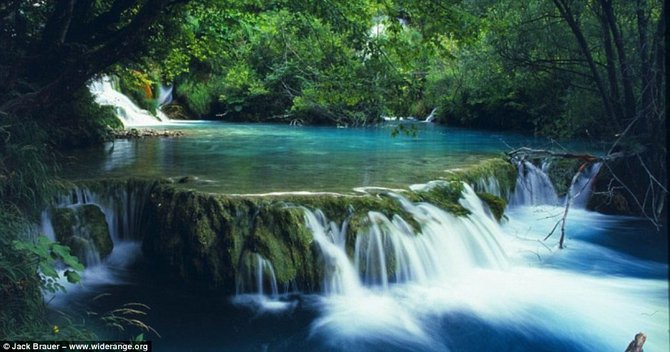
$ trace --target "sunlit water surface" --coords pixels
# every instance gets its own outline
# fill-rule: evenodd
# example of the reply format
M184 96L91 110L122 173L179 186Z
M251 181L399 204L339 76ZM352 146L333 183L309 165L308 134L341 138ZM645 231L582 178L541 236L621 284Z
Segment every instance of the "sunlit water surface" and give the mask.
M216 122L173 122L163 126L150 126L156 129L175 129L185 131L185 136L174 138L148 138L137 140L117 140L100 148L79 151L64 157L63 175L70 178L146 176L179 178L193 176L188 186L211 192L240 193L256 193L298 191L349 191L356 187L376 186L383 187L405 187L412 183L425 182L443 174L444 170L471 165L482 159L522 146L539 146L557 148L562 146L545 139L527 137L515 134L485 132L453 128L424 123L414 123L417 129L416 137L402 134L392 138L393 124L367 128L308 127L266 124L240 124Z

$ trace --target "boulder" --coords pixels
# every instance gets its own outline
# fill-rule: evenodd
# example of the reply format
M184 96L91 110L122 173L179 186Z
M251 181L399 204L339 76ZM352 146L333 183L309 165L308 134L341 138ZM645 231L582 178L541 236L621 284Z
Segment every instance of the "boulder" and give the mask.
M91 256L97 255L101 260L109 255L113 248L113 244L110 234L108 225L104 214L98 206L93 204L84 204L71 207L53 209L51 220L57 240L61 243L70 247L73 253L78 257L80 261L91 264Z

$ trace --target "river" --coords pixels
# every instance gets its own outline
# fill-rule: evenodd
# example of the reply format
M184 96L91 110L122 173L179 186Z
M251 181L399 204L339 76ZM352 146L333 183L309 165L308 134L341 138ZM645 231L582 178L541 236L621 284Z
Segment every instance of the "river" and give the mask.
M326 280L323 292L308 293L269 286L272 264L259 257L257 292L228 296L215 291L199 291L152 269L150 259L143 256L137 242L116 242L113 254L100 265L86 269L82 286L70 287L67 294L57 296L51 304L66 309L74 316L84 316L87 311L105 312L128 302L142 302L152 308L144 320L162 335L146 334L158 351L622 351L639 330L648 335L645 351L669 351L668 264L667 236L639 218L603 215L576 208L568 215L566 249L558 249L556 236L544 241L564 209L554 204L512 204L506 210L507 218L500 225L489 217L476 196L467 189L461 202L472 214L460 219L431 205L403 201L408 212L422 224L420 235L407 234L397 221L371 211L370 217L379 223L368 233L359 235L361 250L353 254L345 251L338 224L331 225L317 209L305 209L305 219L324 257ZM72 179L98 177L193 177L185 186L216 193L321 192L349 192L360 187L404 188L439 177L446 169L461 168L519 146L556 147L555 142L520 136L418 124L418 135L390 137L391 126L363 129L193 122L163 126L185 130L185 137L119 141L68 156L64 176ZM393 281L375 267L386 267L388 253L369 251L379 245L394 253L397 277ZM594 148L576 143L569 148ZM112 295L94 299L104 292Z

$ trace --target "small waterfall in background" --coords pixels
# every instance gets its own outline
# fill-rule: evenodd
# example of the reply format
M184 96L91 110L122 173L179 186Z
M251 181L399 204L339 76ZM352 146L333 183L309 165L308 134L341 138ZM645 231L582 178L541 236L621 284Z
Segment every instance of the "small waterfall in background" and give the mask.
M533 163L523 160L517 162L518 175L514 193L508 203L513 206L530 205L557 205L560 203L555 189L549 177L546 173L549 163L543 162L541 167L537 167Z
M113 88L111 76L104 76L92 81L89 85L89 89L94 96L97 103L101 105L110 105L114 107L117 115L124 125L126 127L140 126L159 125L170 120L167 116L158 109L156 117L146 110L140 108L129 98ZM162 99L171 99L171 87L168 94L162 95Z
M429 115L425 118L424 122L429 123L433 122L435 118L435 113L437 110L437 108L433 108Z
M557 193L547 173L550 166L550 162L546 161L539 167L528 161L517 161L518 175L515 190L508 203L513 206L553 205L551 206L564 205L567 197L558 197ZM568 192L572 196L571 207L582 209L586 207L592 191L592 185L603 163L595 163L586 167L577 177L577 179ZM488 181L480 180L477 186L479 187L493 189L487 192L497 195L495 185Z
M578 177L576 181L572 186L569 191L572 197L572 207L583 209L586 208L592 192L592 187L596 176L602 167L602 163L594 163L586 168Z
M170 104L172 102L173 98L173 90L174 86L170 84L168 85L164 84L160 84L159 89L157 100L159 107Z

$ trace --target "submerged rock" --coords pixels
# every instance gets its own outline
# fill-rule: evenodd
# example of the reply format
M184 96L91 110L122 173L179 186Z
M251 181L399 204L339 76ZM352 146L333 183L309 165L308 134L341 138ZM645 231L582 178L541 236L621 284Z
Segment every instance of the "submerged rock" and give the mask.
M95 260L103 259L109 255L113 248L113 244L110 234L108 225L103 212L97 205L91 204L85 204L72 207L53 209L52 224L56 238L61 243L70 247L79 260L88 264L95 264Z

